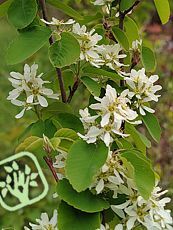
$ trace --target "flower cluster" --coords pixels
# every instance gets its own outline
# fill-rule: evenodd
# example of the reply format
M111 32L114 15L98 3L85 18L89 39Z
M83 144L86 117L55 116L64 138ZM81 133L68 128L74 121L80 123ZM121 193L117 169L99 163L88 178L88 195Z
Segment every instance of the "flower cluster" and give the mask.
M121 230L125 229L130 230L139 225L140 224L146 227L146 229L154 229L158 230L165 229L173 229L172 225L173 221L170 214L170 210L165 210L165 205L170 202L170 198L165 197L161 198L167 191L161 191L161 188L157 186L154 189L148 201L141 197L133 181L129 176L128 169L124 165L121 159L119 154L115 152L109 152L109 154L106 163L102 167L100 171L97 175L90 189L95 190L97 194L104 192L104 193L109 192L110 189L113 193L113 198L117 198L119 194L125 194L127 199L124 203L117 205L111 205L112 210L122 219L121 223L115 226L115 230ZM100 230L110 230L108 223L106 226L101 226Z
M98 42L102 39L102 36L95 33L95 29L93 29L89 32L87 32L87 29L85 25L81 26L79 25L81 24L77 23L73 25L73 27L72 32L77 35L77 39L78 39L81 49L80 59L83 60L85 60L95 66L98 67L103 64L101 60L97 51L97 46Z
M49 230L47 229L54 230L58 230L57 223L57 210L54 210L53 217L49 220L48 214L46 213L42 213L41 215L41 219L36 219L36 221L38 224L29 223L29 224L31 228L29 228L25 226L24 229L27 230Z
M170 198L166 197L162 198L159 198L167 192L168 191L161 191L160 187L156 186L153 191L149 199L150 200L144 200L137 192L132 190L128 200L124 203L119 205L112 205L112 208L115 213L121 217L121 218L126 219L126 223L122 223L122 230L124 226L127 230L130 230L138 224L140 223L142 225L146 227L146 229L155 229L159 230L166 229L173 229L172 225L173 223L172 216L171 218L170 212L172 211L165 209L166 204L170 202Z
M37 64L34 64L30 67L29 65L25 64L24 69L24 74L22 74L18 72L11 72L10 75L9 81L11 82L14 89L13 90L9 92L9 96L6 98L11 101L12 104L23 107L22 111L17 115L16 114L16 118L21 118L24 114L24 112L31 109L35 106L39 105L42 107L47 107L48 103L45 97L46 97L54 99L58 99L58 95L53 93L53 90L45 87L44 85L47 83L51 83L49 81L45 81L41 78L43 74L44 73L42 73L37 76L37 72L38 66ZM19 96L21 96L22 100L18 100Z
M84 110L80 110L81 120L83 123L86 131L86 135L79 134L80 137L87 141L87 143L92 143L96 142L97 138L101 138L108 147L113 141L113 138L118 135L125 137L129 135L123 133L121 129L123 122L136 123L140 123L140 121L134 121L138 116L137 112L131 109L130 106L131 102L128 97L129 90L124 90L119 96L116 91L116 90L109 85L107 85L106 90L105 96L102 98L94 97L99 103L94 104L90 105L91 109L96 111L98 115L91 116L87 108Z
M163 88L159 85L154 85L155 82L159 79L158 75L151 75L150 77L146 76L144 67L141 70L137 71L133 69L131 71L130 76L125 78L126 82L130 89L129 94L130 99L133 101L133 105L138 109L139 109L141 115L145 115L145 111L152 113L156 112L148 106L148 102L154 101L157 102L160 95L155 95L156 92L162 89Z

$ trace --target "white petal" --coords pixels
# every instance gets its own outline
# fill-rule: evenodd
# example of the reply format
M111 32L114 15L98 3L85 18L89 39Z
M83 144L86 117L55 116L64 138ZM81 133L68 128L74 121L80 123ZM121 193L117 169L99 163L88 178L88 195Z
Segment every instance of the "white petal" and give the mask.
M25 107L20 113L15 116L16 119L20 119L24 114L25 110Z
M57 214L58 216L57 211L58 210L54 210L54 212L53 216L50 221L50 225L51 224L55 227L57 224Z
M132 217L127 221L126 225L127 223L127 230L131 230L134 226L136 219L136 217Z
M39 104L43 107L47 107L48 106L48 102L47 101L43 96L39 95L37 95L38 100Z
M97 194L101 193L104 188L104 183L103 179L100 179L100 180L97 185L95 189L96 189Z
M31 95L27 97L27 103L31 104L32 102L33 104L34 96L35 95Z

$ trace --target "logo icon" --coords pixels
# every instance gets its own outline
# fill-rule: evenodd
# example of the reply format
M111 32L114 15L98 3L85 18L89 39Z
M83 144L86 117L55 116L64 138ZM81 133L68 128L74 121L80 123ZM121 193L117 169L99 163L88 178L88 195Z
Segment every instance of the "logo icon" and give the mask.
M15 211L19 209L37 202L42 199L47 195L48 189L48 184L36 157L32 153L26 152L22 152L10 157L0 161L0 205L5 209L9 211Z

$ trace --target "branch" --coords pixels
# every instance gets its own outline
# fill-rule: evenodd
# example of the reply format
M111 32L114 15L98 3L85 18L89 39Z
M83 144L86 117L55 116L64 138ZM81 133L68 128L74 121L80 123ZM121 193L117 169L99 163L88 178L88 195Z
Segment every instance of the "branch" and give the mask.
M138 1L135 1L133 5L128 9L123 12L119 11L120 15L119 16L119 28L123 30L124 25L124 21L125 17L128 13L134 9L134 7L135 7L139 4L141 0L136 0Z
M57 74L60 87L61 94L62 100L65 104L67 102L66 93L63 80L62 75L61 69L60 68L56 68L56 72ZM42 9L43 19L47 21L48 21L48 17L47 12L45 0L40 0L40 4ZM49 39L50 46L52 43L53 45L53 39L52 35ZM46 24L47 28L48 27L50 26Z
M72 97L73 97L75 93L78 88L79 84L79 78L77 78L72 87L73 88L69 87L70 93L67 100L67 103L70 103L72 99Z
M57 183L58 181L59 180L56 172L54 167L53 166L53 162L51 158L46 156L43 157L43 158L51 171L53 175L55 180L56 180Z

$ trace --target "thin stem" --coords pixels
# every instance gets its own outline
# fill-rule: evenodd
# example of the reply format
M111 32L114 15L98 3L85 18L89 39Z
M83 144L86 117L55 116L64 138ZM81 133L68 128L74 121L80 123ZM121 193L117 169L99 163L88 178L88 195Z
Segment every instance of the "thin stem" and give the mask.
M72 87L73 88L69 87L69 89L70 93L67 100L67 103L70 103L74 95L78 88L80 81L79 77L80 73L80 62L79 60L77 67L76 79Z
M51 158L47 156L44 156L43 158L51 171L53 176L57 183L59 179L58 178L57 174L53 165L53 162Z
M66 91L65 92L64 82L62 77L62 73L60 68L56 68L56 72L58 77L59 84L61 93L62 100L65 104L67 102ZM46 5L45 0L40 0L40 4L42 9L43 19L47 21L48 21L48 17ZM50 36L49 41L50 45L53 44L53 38L54 37ZM46 24L47 27L50 27L48 26L50 25Z
M124 21L125 17L128 13L134 9L134 7L135 7L139 4L141 0L136 0L138 1L135 1L133 5L128 9L123 12L119 11L119 28L122 30L124 30ZM120 86L123 87L125 86L125 81L124 80L120 80ZM121 0L120 0L119 5L119 9L120 7Z

